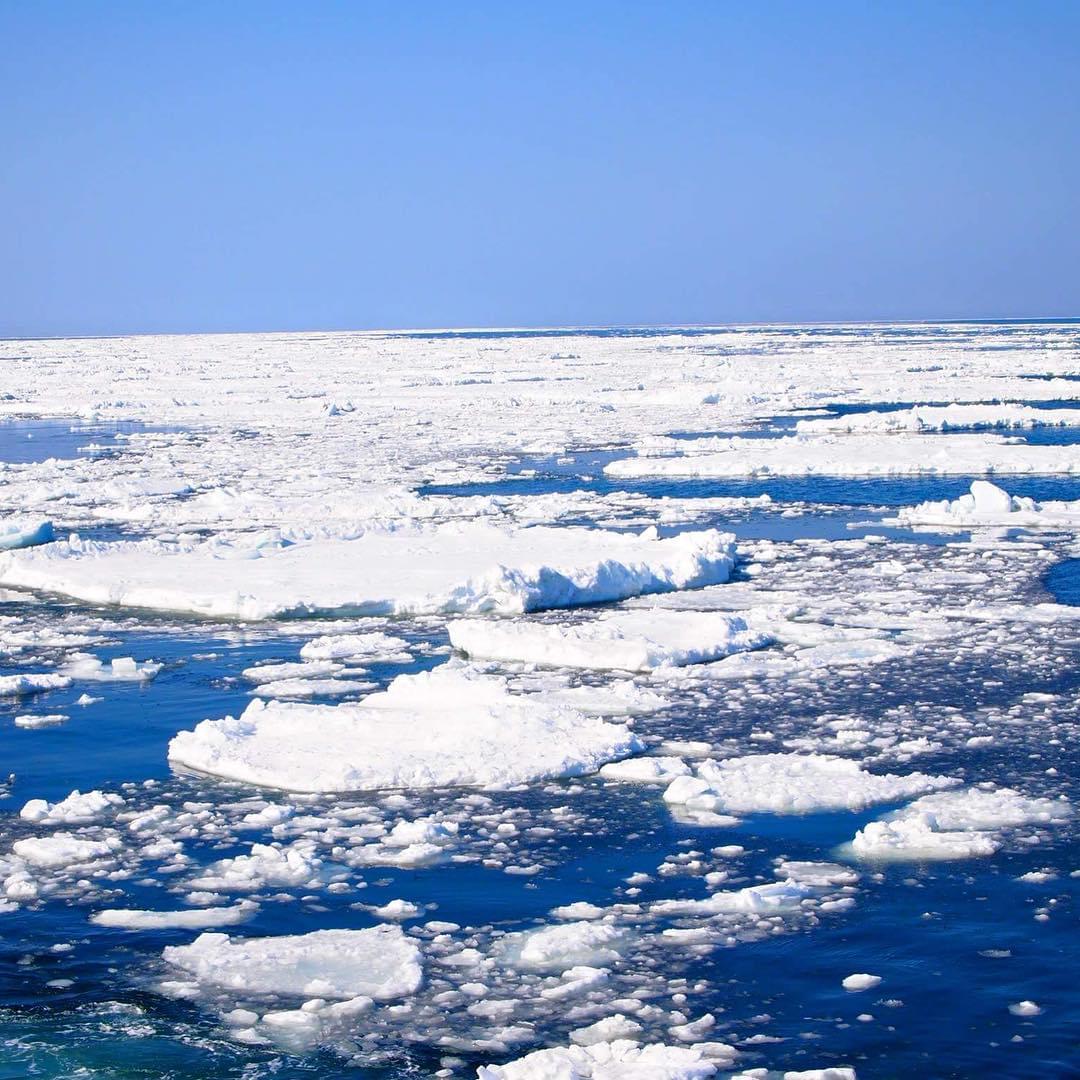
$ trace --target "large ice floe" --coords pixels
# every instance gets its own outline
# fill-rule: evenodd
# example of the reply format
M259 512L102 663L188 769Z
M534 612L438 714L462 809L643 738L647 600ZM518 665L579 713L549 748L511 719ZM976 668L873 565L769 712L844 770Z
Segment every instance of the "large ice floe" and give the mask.
M765 627L756 627L745 616L722 613L643 609L605 614L594 620L571 625L520 621L462 620L449 624L450 643L471 657L580 668L650 671L659 667L698 664L769 644L773 640Z
M508 529L481 523L452 523L429 529L374 530L350 540L320 540L296 544L122 542L65 541L43 548L0 555L0 584L65 594L93 603L183 611L207 616L263 619L275 616L335 612L372 615L452 612L505 614L613 600L645 593L696 587L726 581L734 561L733 535L711 530L684 533L667 539L579 528Z
M361 930L322 930L300 935L253 938L233 938L221 933L203 933L189 945L167 947L162 954L167 963L193 977L198 985L262 994L288 995L306 998L352 999L362 996L381 1002L413 994L423 979L419 947L396 926L384 924Z
M715 477L836 475L841 476L872 476L1067 473L1080 472L1080 447L1021 444L1002 436L975 434L951 435L947 440L939 436L903 434L888 435L849 435L792 436L773 439L751 439L740 437L688 441L652 442L638 456L610 462L603 470L612 477Z
M203 721L191 732L180 732L168 746L171 764L257 785L303 792L349 791L388 788L428 788L458 785L505 787L537 779L584 774L643 748L626 726L591 717L566 705L546 703L541 695L512 695L504 678L481 676L456 667L443 667L432 672L397 677L384 692L335 706L254 700L239 718Z
M969 493L954 500L934 500L899 509L893 522L902 524L967 529L978 527L1055 528L1075 529L1080 526L1080 500L1070 501L1057 500L1040 502L1028 497L1012 496L1004 489L987 481L979 480L973 482Z

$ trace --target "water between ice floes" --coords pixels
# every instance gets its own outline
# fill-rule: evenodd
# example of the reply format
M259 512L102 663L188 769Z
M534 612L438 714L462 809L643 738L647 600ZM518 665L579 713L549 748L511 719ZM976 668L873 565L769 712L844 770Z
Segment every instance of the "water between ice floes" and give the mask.
M1007 850L988 860L864 869L856 911L815 928L672 962L672 978L708 979L713 989L694 1004L694 1016L710 1010L720 1022L715 1038L737 1031L748 1066L800 1069L842 1060L875 1076L1076 1076L1075 1033L1080 1022L1080 941L1075 922L1077 843L1065 832L1038 847L1037 862L1063 871L1048 887L1016 880L1035 865L1029 852ZM92 927L82 907L56 904L0 914L0 1078L88 1076L93 1078L348 1077L396 1078L434 1073L439 1056L421 1045L408 1061L358 1067L327 1050L291 1056L271 1047L237 1045L195 1004L167 1000L149 990L163 946L191 940L184 930L121 934ZM0 813L16 813L25 800L138 782L124 794L133 802L221 803L246 798L251 792L207 779L171 776L164 757L168 739L204 718L238 713L251 698L240 671L259 662L295 659L302 637L159 618L111 615L98 656L154 657L166 666L153 682L82 685L48 694L47 711L70 716L63 724L31 730L14 727L12 715L44 704L8 704L0 716L0 762L17 777ZM557 784L558 792L523 791L494 796L495 805L521 807L526 818L557 803L571 804L586 824L561 834L557 855L533 876L512 876L472 863L370 872L362 900L376 906L399 896L433 908L428 916L469 926L520 927L574 900L608 904L627 877L687 851L737 844L747 849L738 869L747 882L772 879L775 858L826 860L863 825L889 809L786 817L754 815L732 828L693 828L675 823L654 789L586 781ZM691 701L675 705L653 727L671 738L738 737L831 712L855 715L932 700L936 709L1005 708L1030 689L1073 698L1080 690L1080 670L1074 662L1019 677L991 655L971 654L965 664L924 662L892 676L823 680L812 695L766 695L718 721ZM453 494L627 489L655 495L749 494L839 506L841 511L786 519L750 515L735 527L746 535L849 537L869 506L893 506L962 495L971 479L881 481L826 479L625 483L601 478L602 455L584 461L527 463L537 474L470 488L439 489ZM267 903L241 932L256 935L373 924L374 916L351 909L357 895L295 890L291 902ZM1039 738L973 751L988 776L1018 783L1047 768ZM1009 490L1038 498L1077 498L1078 480L1018 476ZM1080 602L1077 563L1061 563L1045 584L1062 603ZM409 663L373 665L366 677L380 682L443 662L445 652L426 652ZM1080 750L1076 739L1053 759L1075 803ZM437 650L446 644L442 629L402 622L392 632ZM125 881L124 906L161 906L161 888ZM879 991L853 994L841 988L842 977L863 970L882 976ZM204 842L189 853L207 862L241 852L248 844ZM36 622L85 611L75 605L26 605ZM1045 1005L1039 1024L1009 1014L1008 1005L1026 998ZM671 896L671 880L658 875L635 899L643 901ZM929 753L916 759L922 772L948 771L952 762ZM940 543L944 537L904 533L906 539ZM684 896L705 890L679 877ZM1053 918L1035 919L1053 897ZM84 691L101 701L75 704Z

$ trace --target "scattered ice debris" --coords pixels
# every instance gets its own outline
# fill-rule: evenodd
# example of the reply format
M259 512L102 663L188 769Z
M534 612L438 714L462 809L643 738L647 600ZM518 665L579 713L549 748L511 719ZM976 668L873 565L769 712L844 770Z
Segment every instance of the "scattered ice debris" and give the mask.
M274 683L281 680L294 679L322 678L334 676L344 670L343 665L329 661L306 661L266 664L245 668L242 672L243 677L256 684Z
M315 883L321 861L312 854L311 846L298 843L286 848L265 844L253 844L248 854L225 858L207 866L189 884L195 889L222 892L253 891L269 887L296 887Z
M731 654L761 647L774 640L766 630L749 625L746 617L718 612L697 612L656 609L643 609L602 614L593 620L571 624L557 623L462 620L449 623L450 642L463 653L479 658L581 668L650 671L659 667L706 663Z
M46 519L28 519L8 518L0 522L0 551L29 547L52 542L54 538L54 532L52 522Z
M90 916L90 922L98 926L135 931L153 931L171 929L203 929L220 926L241 924L250 920L259 911L259 905L252 901L242 901L230 907L208 907L190 910L157 911L119 909L107 909L99 911Z
M511 695L505 680L446 666L431 672L396 677L384 693L370 695L358 703L332 706L253 701L239 719L205 720L193 731L179 733L168 746L172 765L266 787L309 792L459 786L504 787L536 779L594 773L602 764L642 750L641 744L625 726L588 717L564 705L545 704L542 695Z
M404 997L416 991L423 980L419 946L396 926L381 925L361 930L322 930L300 935L235 939L221 933L203 933L190 945L165 947L162 956L167 963L191 975L201 987L216 987L252 994L277 994L308 998L349 999L365 996L379 1002Z
M539 1050L506 1064L482 1066L477 1073L478 1080L647 1080L703 1080L716 1074L718 1069L729 1067L737 1055L735 1048L717 1043L710 1043L701 1048L652 1044L643 1046L631 1039L623 1038L580 1046Z
M1026 825L1052 825L1061 823L1071 816L1071 807L1065 800L1029 797L1009 788L992 789L967 788L925 796L881 820L869 823L855 835L850 846L855 855L862 859L914 861L959 859L991 855L1004 843L1004 832Z
M853 760L826 754L765 754L699 762L692 773L675 778L662 796L675 812L692 820L701 815L707 824L714 815L761 813L798 814L830 810L857 810L879 802L885 802L958 783L954 779L917 773L903 775L870 773Z
M876 975L864 973L857 973L846 976L842 981L842 985L844 989L852 992L859 992L875 988L882 982L882 978Z
M589 920L558 924L522 933L509 935L501 941L503 961L514 967L544 972L562 971L581 966L604 968L618 960L631 937L627 931L609 924Z
M692 442L673 440L667 457L641 456L614 461L603 467L606 474L616 477L714 477L835 475L840 476L871 476L1071 473L1080 471L1080 451L1074 446L1048 446L1020 444L1004 436L976 434L941 436L910 434L856 434L781 437L774 439L730 438ZM19 583L7 577L8 584Z
M91 654L77 653L71 657L62 670L62 674L72 680L81 681L112 682L148 682L155 678L162 668L163 664L152 661L136 662L133 657L114 658L107 664Z
M328 635L317 637L305 643L300 650L301 657L309 661L322 661L347 660L351 663L409 662L412 658L406 639L382 632L370 632L354 634Z
M124 804L124 798L114 793L106 793L97 790L84 793L74 790L64 799L56 803L50 803L42 799L33 799L24 804L20 812L20 817L27 821L49 825L70 824L83 825L97 822L104 816L114 812Z
M1080 425L1080 409L1045 409L1014 402L1004 402L999 404L951 404L943 406L924 405L884 412L874 411L859 412L816 419L802 419L795 424L799 435L814 435L834 432L845 433L878 433L947 431L951 429L1023 428Z
M1075 528L1080 525L1080 501L1051 501L1039 502L1027 497L1012 496L1004 489L988 481L976 480L971 485L970 492L954 500L927 501L914 506L900 508L894 519L886 519L887 523L969 529L973 527L1058 528Z
M505 528L483 523L449 523L434 528L367 532L352 540L319 540L294 544L232 544L222 541L182 544L154 540L102 542L73 539L42 548L0 554L0 583L61 593L94 603L190 612L202 615L257 620L279 616L342 612L354 615L418 614L451 612L517 614L533 610L615 600L634 595L715 584L726 580L734 563L733 534L709 530L683 533L666 539L582 528Z

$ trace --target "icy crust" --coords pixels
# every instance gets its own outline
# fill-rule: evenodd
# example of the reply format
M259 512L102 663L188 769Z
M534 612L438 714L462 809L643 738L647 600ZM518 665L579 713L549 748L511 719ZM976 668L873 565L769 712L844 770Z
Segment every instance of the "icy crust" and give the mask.
M470 656L503 661L517 661L555 666L649 672L659 667L705 663L735 653L764 646L774 639L763 629L751 627L743 616L714 612L695 612L643 609L602 615L594 620L573 625L530 622L502 622L491 620L462 620L449 624L451 645Z
M678 814L691 818L698 815L763 813L799 814L830 810L858 810L879 802L887 802L958 783L954 779L917 773L902 775L869 773L854 760L821 754L762 754L719 760L706 760L695 767L694 774L676 777L665 791L663 798Z
M518 614L532 610L614 600L646 593L698 587L726 581L734 562L733 535L712 530L688 532L667 539L580 528L503 528L484 523L452 523L434 527L368 532L352 540L324 540L292 545L215 542L184 544L151 541L105 543L73 539L37 549L0 555L0 584L66 594L92 603L182 611L208 616L247 619L334 612L362 615L457 613Z
M968 788L963 790L926 796L884 819L868 824L854 836L851 847L855 855L866 860L897 861L950 860L992 855L1001 847L1009 830L1028 825L1059 825L1071 816L1071 807L1064 799L1032 798L1008 788L990 790Z
M322 930L305 934L255 938L233 938L221 933L203 933L189 945L166 947L161 954L167 963L193 977L200 986L214 987L258 995L285 995L309 998L350 999L364 996L380 1002L410 995L420 987L423 977L418 946L398 926L383 924L362 930Z
M546 703L541 696L512 695L504 678L476 675L460 668L443 667L432 672L397 677L385 692L336 706L253 701L239 718L203 721L191 732L180 732L168 746L172 765L256 785L302 792L320 792L458 786L504 787L544 778L579 775L596 771L603 764L642 750L642 745L626 726L587 716L569 706Z
M1012 402L997 404L952 404L944 406L920 405L910 409L890 411L871 411L814 419L799 420L795 430L802 435L833 433L855 433L934 432L960 428L975 429L1004 428L1033 428L1047 426L1066 426L1080 424L1080 409L1045 409Z
M54 538L53 524L50 520L42 518L12 519L0 520L0 551L19 549L52 542Z
M591 1045L539 1050L503 1065L487 1065L477 1070L477 1080L698 1080L716 1075L718 1065L707 1058L700 1049L659 1044L642 1046L633 1040L618 1039L610 1042L596 1042Z
M1012 496L1004 489L987 481L974 481L969 492L955 500L929 501L899 510L893 522L910 525L929 525L959 528L982 527L1073 528L1080 526L1080 501L1037 501L1026 497Z
M1066 473L1080 472L1080 448L1073 446L1058 447L1020 444L1003 436L972 434L941 436L874 435L848 435L793 436L774 439L726 438L689 443L676 439L668 452L681 451L673 456L641 456L614 461L603 467L606 474L617 477L674 476L733 477L764 475L798 476L813 475L858 476Z

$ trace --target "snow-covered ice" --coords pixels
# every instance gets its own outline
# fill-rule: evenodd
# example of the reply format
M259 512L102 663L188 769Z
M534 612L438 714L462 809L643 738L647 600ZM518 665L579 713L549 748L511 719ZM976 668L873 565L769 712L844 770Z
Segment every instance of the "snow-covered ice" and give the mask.
M569 667L650 671L658 667L697 664L766 645L772 640L767 630L751 625L745 617L717 612L693 612L658 609L642 609L605 614L592 620L575 624L485 620L462 620L449 623L450 643L471 657Z
M444 667L433 672L397 677L385 692L337 706L253 701L239 718L203 721L193 732L182 732L171 741L168 755L173 765L252 784L295 791L348 791L387 788L427 788L460 785L502 787L548 777L580 775L643 748L626 726L587 716L567 706L546 703L541 695L510 694L505 680Z
M640 456L617 460L604 466L605 473L614 477L720 477L832 475L839 476L880 476L1067 473L1080 472L1080 447L1019 444L1003 436L975 434L940 436L911 434L871 435L788 436L771 440L734 437L698 445L675 441L681 453L664 456Z
M957 528L988 527L1045 528L1080 528L1080 501L1037 501L1027 497L1012 496L1004 489L987 481L977 480L972 483L970 492L954 500L927 501L914 506L899 508L894 520L900 524Z
M949 778L918 773L903 775L870 773L851 759L819 754L762 754L719 760L707 760L696 765L693 774L676 777L664 792L664 800L674 809L692 816L697 813L749 814L754 813L798 814L829 810L857 810L879 802L893 801L907 796L948 786L957 782Z
M366 532L353 540L327 539L294 544L173 543L154 540L106 542L75 540L0 555L0 584L60 593L93 603L189 612L198 615L256 620L276 616L339 612L355 615L416 614L448 612L516 614L527 611L621 599L639 594L710 585L727 580L734 561L733 536L713 530L689 532L665 539L579 528L509 529L483 523L449 523L438 527Z
M419 947L396 926L384 924L361 930L322 930L300 935L285 935L274 937L238 938L219 933L203 933L189 945L165 947L163 957L168 964L189 974L202 986L223 988L251 994L276 994L310 998L350 999L363 996L382 1001L403 997L416 991L423 978Z

